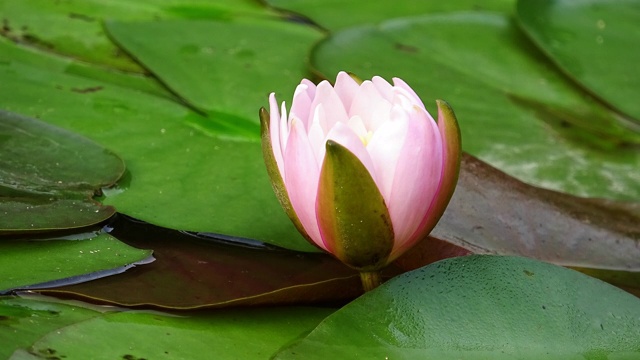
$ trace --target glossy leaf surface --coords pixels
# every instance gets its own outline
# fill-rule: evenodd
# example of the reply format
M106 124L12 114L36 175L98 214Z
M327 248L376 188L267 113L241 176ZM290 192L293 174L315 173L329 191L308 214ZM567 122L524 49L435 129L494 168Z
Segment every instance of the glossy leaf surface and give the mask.
M445 260L397 277L339 310L326 319L304 339L278 355L276 359L294 359L303 356L307 359L346 358L378 358L411 359L420 358L457 359L577 359L615 358L630 359L640 356L640 300L614 287L571 270L524 258L489 256L469 256Z

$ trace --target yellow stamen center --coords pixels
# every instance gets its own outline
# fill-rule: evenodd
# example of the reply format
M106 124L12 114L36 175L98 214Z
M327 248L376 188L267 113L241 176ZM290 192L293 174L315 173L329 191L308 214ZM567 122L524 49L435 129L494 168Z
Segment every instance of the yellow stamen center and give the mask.
M364 145L365 146L367 146L371 139L373 134L372 131L368 131L364 136L360 136L359 135L360 139Z

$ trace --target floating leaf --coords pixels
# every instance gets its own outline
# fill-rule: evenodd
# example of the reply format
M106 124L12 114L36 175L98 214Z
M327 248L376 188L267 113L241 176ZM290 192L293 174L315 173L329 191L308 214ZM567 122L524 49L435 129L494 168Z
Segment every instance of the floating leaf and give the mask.
M171 18L193 18L226 19L235 14L262 16L272 15L271 11L252 0L218 0L214 2L207 0L174 0L166 1L142 0L122 2L115 1L87 0L53 1L43 0L1 0L0 5L0 13L2 20L0 35L13 41L46 51L63 55L102 65L106 65L128 71L143 72L143 69L109 40L103 29L103 19L117 19L129 21L153 20Z
M634 50L640 41L638 26L640 22L640 2L636 0L616 1L604 0L594 1L550 0L520 0L517 4L517 18L522 28L533 41L569 76L585 87L588 91L599 97L616 108L632 117L640 125L640 104L637 100L637 90L640 86L640 76L637 71L632 71L640 62L640 52Z
M496 14L475 12L425 16L391 20L376 26L363 26L338 32L319 44L311 58L315 68L331 79L338 70L348 70L363 78L379 75L389 78L396 76L407 80L430 108L435 98L446 99L454 109L461 127L464 150L528 183L577 195L631 200L640 198L640 153L636 148L640 140L640 134L626 128L617 115L602 106L565 79L527 40L507 17Z
M108 72L87 66L82 73L65 74L66 62L35 52L24 52L14 61L0 62L0 75L4 86L0 87L0 97L5 107L12 111L24 113L80 133L118 152L126 160L128 173L115 188L105 190L106 197L102 203L114 206L121 212L151 223L177 229L223 233L266 241L298 250L314 250L297 232L280 207L270 187L261 154L258 132L254 141L234 141L244 137L217 126L215 122L164 96L153 96L150 92L128 87L126 78L121 78L119 83L109 82L101 79L113 79ZM197 130L204 126L208 135L215 131L225 138L206 135ZM100 89L92 92L78 92L73 89ZM260 209L260 216L255 215L254 209Z
M14 289L37 288L56 280L63 280L67 283L85 281L125 271L134 264L152 261L151 251L136 249L121 242L107 234L81 234L78 238L35 240L0 240L0 275L0 292L5 292ZM54 284L47 284L50 288ZM82 277L88 274L92 276Z
M327 318L305 338L279 354L276 359L376 358L411 359L421 358L454 359L563 359L605 358L631 359L640 357L640 300L612 286L574 271L525 258L493 256L466 256L441 261L395 278L347 305Z
M405 270L412 270L445 258L474 254L491 254L524 256L573 268L620 287L635 294L640 294L640 249L636 246L640 235L640 204L580 198L531 186L521 182L465 153L462 161L460 177L456 191L445 213L429 238L425 239L396 261L396 265Z
M356 25L377 23L389 19L431 13L451 12L465 10L478 10L508 12L513 8L516 0L488 0L484 1L472 0L426 1L405 0L385 1L351 0L267 0L270 5L289 11L295 12L309 18L321 26L333 31Z
M242 127L252 138L259 135L258 109L266 104L269 92L289 95L306 71L308 52L312 45L320 39L322 34L309 26L276 20L248 18L235 18L229 21L193 21L181 20L132 23L110 22L105 25L115 41L172 89L176 93L196 108L209 112L214 120L231 127ZM160 36L164 41L157 41Z
M231 243L220 242L220 236L207 241L202 237L160 228L122 218L113 224L113 234L133 246L154 249L154 255L158 260L151 264L132 269L123 274L76 285L40 290L40 293L57 296L74 297L126 306L147 306L180 309L223 307L247 305L269 305L327 303L339 303L348 301L363 293L358 273L326 254L296 252L231 237ZM384 273L387 277L397 274L398 269L391 267Z
M92 200L92 195L102 187L114 184L122 175L125 169L124 163L116 154L81 136L37 120L0 110L0 215L0 234L27 233L56 229L71 229L93 225L107 219L115 213L115 208L102 206Z
M8 359L14 351L20 348L26 348L46 334L57 329L100 315L99 311L74 304L65 304L52 302L40 301L33 298L0 297L0 358Z
M458 186L449 206L431 235L476 253L525 256L560 265L615 270L640 271L640 249L637 245L640 234L640 204L580 198L528 185L466 154L463 159Z
M157 359L165 358L198 360L215 358L226 359L265 359L282 347L309 331L334 310L329 308L290 308L275 308L232 310L223 312L203 312L189 313L178 316L167 314L129 311L110 313L70 325L51 332L37 341L28 349L29 353L49 358L54 357L62 359ZM27 351L22 350L15 353L10 359L23 359Z

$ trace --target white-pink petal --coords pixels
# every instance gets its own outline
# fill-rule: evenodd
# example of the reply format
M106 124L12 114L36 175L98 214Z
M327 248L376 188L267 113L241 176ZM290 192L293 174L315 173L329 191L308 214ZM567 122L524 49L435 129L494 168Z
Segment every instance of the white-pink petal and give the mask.
M394 87L402 89L408 93L411 97L412 101L420 106L424 109L426 109L422 101L418 95L415 92L406 82L399 78L393 78ZM429 117L431 118L431 116L429 113Z
M403 145L408 129L408 120L400 118L393 121L385 121L373 135L367 147L369 153L373 164L374 171L378 180L378 185L384 200L388 206L391 198L391 191L395 175L396 167Z
M304 84L299 84L294 93L291 107L289 113L289 117L296 117L301 119L307 130L309 127L309 121L310 111L312 99L309 95L308 89L308 85Z
M382 122L388 120L388 109L390 109L390 104L388 100L383 97L371 81L364 81L360 87L354 98L348 113L350 117L356 116L356 115L361 117L367 129L375 132Z
M350 109L351 104L354 97L358 90L359 85L350 75L343 71L338 73L336 81L334 87L336 92L342 101L343 105L346 110Z
M348 118L347 113L341 100L335 90L328 81L322 81L316 88L315 96L310 107L310 112L315 112L316 107L321 104L324 108L325 114L325 118L320 123L325 133L328 133L331 128L338 122L346 122Z
M378 184L375 173L373 163L369 154L362 141L350 127L343 123L337 123L330 131L327 135L327 140L332 140L346 148L353 154L356 156L369 172L374 180Z
M386 80L379 76L374 76L371 81L375 86L379 93L385 98L389 100L393 99L393 86L386 81Z

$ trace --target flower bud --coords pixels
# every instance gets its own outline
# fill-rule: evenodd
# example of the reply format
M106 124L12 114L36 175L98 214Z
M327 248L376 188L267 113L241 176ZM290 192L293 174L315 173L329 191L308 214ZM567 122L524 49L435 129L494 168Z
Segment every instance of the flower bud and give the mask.
M316 86L306 78L297 86L289 112L283 102L280 108L273 93L269 97L270 110L260 109L263 154L276 195L289 217L307 240L360 272L376 271L393 261L417 242L427 236L442 215L454 191L459 172L461 152L460 132L453 110L443 101L438 100L438 122L432 118L415 92L402 80L394 77L393 86L379 76L360 83L344 72L339 72L334 86L324 80Z

